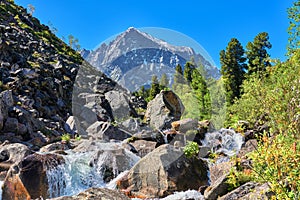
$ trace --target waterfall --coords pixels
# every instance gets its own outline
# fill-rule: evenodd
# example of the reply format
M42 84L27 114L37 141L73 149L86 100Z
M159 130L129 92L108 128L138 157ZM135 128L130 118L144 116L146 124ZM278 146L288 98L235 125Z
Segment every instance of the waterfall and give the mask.
M47 175L49 188L48 192L50 198L73 195L77 194L91 187L100 187L115 188L117 180L121 178L140 158L131 152L126 149L121 149L116 153L122 152L122 156L126 159L127 163L124 163L126 170L120 170L120 166L118 166L118 161L119 155L115 155L109 151L92 151L81 153L75 153L71 151L73 150L66 151L67 155L64 155L65 164L60 165L47 171ZM109 168L109 172L113 172L108 174L113 178L110 182L106 184L104 180L103 180L107 172L107 168Z
M243 143L244 143L244 138L240 133L236 133L235 131L231 129L226 129L224 128L217 131L211 133L207 133L202 141L203 146L207 146L211 148L212 152L219 153L223 153L228 156L232 156L237 154L241 148Z

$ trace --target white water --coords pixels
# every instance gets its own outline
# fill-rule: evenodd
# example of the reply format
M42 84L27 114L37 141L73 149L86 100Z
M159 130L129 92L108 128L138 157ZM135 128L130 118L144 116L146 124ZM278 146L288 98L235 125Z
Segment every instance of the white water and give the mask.
M112 188L112 189L116 187L116 181L122 177L127 171L119 172L117 164L116 156L114 156L107 151L100 153L95 151L84 153L75 153L71 151L67 151L68 155L64 155L65 164L58 166L57 167L47 171L47 175L49 187L49 194L50 198L61 196L65 196L74 195L79 193L91 187L103 187ZM139 157L129 151L125 150L124 151L125 156L128 161L127 166L128 170L139 160ZM112 169L115 178L106 184L103 180L103 167L108 166Z
M241 148L243 143L244 143L244 138L240 133L236 133L234 130L230 129L221 129L221 130L210 133L205 134L205 138L202 142L203 146L207 146L211 148L212 152L217 153L223 153L228 156L233 156L237 154Z

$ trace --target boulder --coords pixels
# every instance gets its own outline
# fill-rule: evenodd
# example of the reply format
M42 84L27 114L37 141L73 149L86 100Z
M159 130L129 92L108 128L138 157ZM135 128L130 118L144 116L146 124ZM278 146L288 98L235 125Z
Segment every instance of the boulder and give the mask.
M18 131L18 119L14 118L8 117L6 120L3 130L5 131L3 132L10 132L17 133Z
M207 187L205 191L204 192L204 198L208 200L212 200L219 199L217 198L224 195L228 192L229 184L227 182L228 178L228 174L224 174L215 181L211 186Z
M227 194L219 198L221 200L247 200L266 199L271 199L272 194L273 193L269 192L270 188L268 184L269 183L261 184L253 182L248 182Z
M49 152L58 151L62 151L69 150L70 149L69 145L65 142L60 142L62 141L58 142L57 142L50 144L47 145L42 147L39 151L40 152L44 153Z
M87 190L78 194L79 195L69 196L65 196L56 198L48 199L51 200L76 200L88 199L111 200L130 200L130 198L129 198L122 193L116 190L113 190L105 188L91 188Z
M134 148L137 152L137 155L141 157L143 157L154 150L156 148L158 143L157 142L142 140L137 140L135 141L131 143L130 143Z
M185 119L184 119L177 121L171 123L172 127L172 129L173 129L182 133L185 133L190 130L194 130L197 129L198 125L198 120L193 119L189 118Z
M147 122L148 123L149 123L151 127L162 130L162 129L166 129L171 128L171 123L180 119L184 111L184 107L180 99L174 92L170 91L161 91L153 100L148 103L147 110L145 114L145 118Z
M12 164L19 162L24 158L32 153L31 151L26 145L18 143L14 143L10 144L5 142L4 143L0 145L0 161L1 163L4 162Z
M105 97L109 103L112 110L113 118L117 121L123 121L131 116L137 116L136 112L135 111L132 107L130 103L129 95L124 93L123 91L122 91L113 90L106 93L105 92Z
M119 180L117 184L118 188L122 190L132 197L154 198L161 197L165 197L177 191L184 191L190 189L197 189L201 186L208 184L208 176L207 178L208 169L207 165L203 160L194 158L188 159L180 149L176 149L171 145L166 144L159 147L141 159L128 173L123 179Z
M112 139L121 141L130 137L132 136L128 133L114 126L109 122L97 121L87 128L86 132L87 132L89 138L92 138L98 140L102 140L109 141Z
M224 175L229 174L230 170L234 165L234 162L222 162L224 163L220 163L213 165L211 165L209 169L210 171L210 177L211 185L214 185L217 180L218 180L218 178Z
M35 153L24 158L17 164L12 166L9 171L4 181L3 188L2 199L8 200L21 199L35 199L40 197L45 198L49 197L48 190L49 189L48 180L46 172L51 169L56 167L64 163L63 157L53 154L39 154Z
M138 133L138 132L142 131L142 125L143 127L141 120L138 118L130 118L124 121L117 125L119 126L123 129L131 133L132 134Z
M8 170L10 166L21 161L24 158L32 153L31 151L26 145L18 143L14 143L10 144L6 142L4 142L4 143L0 145L0 168L3 170L0 170L0 171L4 170Z

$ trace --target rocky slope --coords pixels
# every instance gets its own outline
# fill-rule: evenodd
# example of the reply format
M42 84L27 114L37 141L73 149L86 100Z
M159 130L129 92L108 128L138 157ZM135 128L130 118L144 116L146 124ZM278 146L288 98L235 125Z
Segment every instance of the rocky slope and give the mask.
M219 76L217 68L210 63L203 55L195 52L193 48L181 46L175 46L136 29L131 27L118 36L108 44L104 43L97 49L93 51L87 50L83 50L81 53L86 60L112 78L120 83L127 88L132 91L139 89L140 86L145 85L149 85L153 74L155 74L159 77L165 72L172 81L172 75L177 64L183 65L193 57L196 63L201 63L208 71L210 76L217 77Z
M38 138L37 146L41 145L46 142L54 136L58 136L65 132L65 121L71 113L71 103L73 83L75 79L77 72L83 60L79 54L70 48L62 41L52 34L48 27L40 24L39 20L29 15L24 8L16 5L11 1L7 0L2 0L0 8L0 52L1 50L0 59L1 67L0 71L1 113L0 124L1 140L5 139L27 141Z
M26 141L37 149L45 144L57 139L64 133L69 133L74 134L74 130L69 126L72 120L67 123L67 119L74 112L79 118L85 104L89 104L84 111L91 113L93 108L97 105L99 115L95 116L95 121L99 120L106 121L114 121L116 117L117 113L122 115L135 116L136 114L131 103L132 99L127 91L85 62L79 54L54 35L47 26L40 24L39 20L28 14L24 8L16 5L11 0L3 0L0 5L0 52L0 62L1 66L0 71L0 140L21 141ZM98 104L91 105L92 98L97 99ZM89 118L89 115L85 115L84 117Z

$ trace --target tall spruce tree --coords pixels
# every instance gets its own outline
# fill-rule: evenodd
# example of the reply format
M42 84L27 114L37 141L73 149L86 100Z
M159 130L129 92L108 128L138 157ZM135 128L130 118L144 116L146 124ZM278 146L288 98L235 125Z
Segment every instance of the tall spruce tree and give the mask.
M174 80L174 85L176 85L182 83L183 83L183 72L182 68L180 64L178 64L175 69Z
M248 61L248 74L250 74L264 72L268 66L272 66L269 60L270 55L267 53L267 49L270 49L272 46L270 42L269 41L269 37L268 33L264 32L263 32L261 33L260 33L255 37L253 42L249 42L246 47L247 49L246 53Z
M187 82L190 83L192 82L192 73L195 68L195 65L191 62L186 62L184 70L184 77Z
M199 107L199 120L208 119L212 118L211 117L211 104L210 95L207 84L199 69L198 68L193 70L192 69L192 73L191 78L192 76L191 86L193 89L195 94L198 101Z
M288 10L288 17L290 21L288 29L289 38L288 39L288 48L287 46L288 51L288 55L292 55L296 50L300 48L300 0L296 0L293 4Z
M228 104L232 104L233 103L235 98L239 98L241 94L241 92L240 88L243 81L246 68L246 64L245 63L246 59L244 56L244 50L241 44L236 38L232 38L225 50L220 51L221 73L223 75L224 85L226 93L226 100Z

